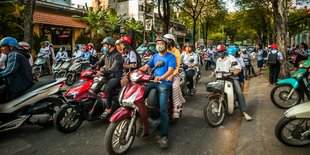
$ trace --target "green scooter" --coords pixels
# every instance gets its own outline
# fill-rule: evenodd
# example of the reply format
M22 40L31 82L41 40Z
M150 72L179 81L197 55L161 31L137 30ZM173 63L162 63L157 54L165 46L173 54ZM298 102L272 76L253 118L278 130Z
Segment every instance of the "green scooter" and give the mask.
M305 94L307 97L309 101L310 99L310 93L308 89L310 85L308 83L308 70L310 67L310 60L304 60L304 61L300 63L299 68L290 78L283 79L278 81L275 86L272 90L270 96L271 100L273 104L282 109L287 109L292 107L300 103L305 98Z

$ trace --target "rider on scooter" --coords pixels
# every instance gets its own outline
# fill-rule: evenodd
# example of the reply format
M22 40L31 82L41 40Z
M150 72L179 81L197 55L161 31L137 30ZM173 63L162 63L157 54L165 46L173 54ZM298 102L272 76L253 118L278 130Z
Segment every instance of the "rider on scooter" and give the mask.
M195 46L191 43L188 42L184 44L184 45L186 52L182 53L181 57L181 61L189 68L194 68L186 71L186 77L187 81L189 81L190 85L189 83L190 94L195 94L196 90L196 88L194 88L194 77L197 73L196 67L199 65L198 56L197 54L193 52L194 47ZM194 61L191 61L192 60Z
M95 88L96 89L90 90L90 93L94 94L98 94L104 84L105 84L104 90L106 93L106 109L104 113L103 113L101 117L105 118L109 116L111 114L113 107L112 108L113 91L115 91L116 87L120 85L120 81L122 76L123 65L122 61L122 57L115 47L113 38L109 37L105 37L101 43L103 47L107 49L108 53L104 55L106 56L102 59L98 61L102 61L97 64L101 64L98 66L103 66L103 71L98 71L96 75L97 76L104 76L101 81L100 80Z
M65 51L65 46L61 46L59 50L56 55L56 62L60 61L60 60L68 58L68 54L66 50Z
M212 75L215 75L216 72L219 71L229 72L232 64L232 62L237 62L237 60L232 56L228 56L226 53L226 49L225 45L219 45L216 47L216 51L219 57L217 60L216 64L216 68ZM237 96L239 107L244 117L247 121L251 121L252 119L252 117L245 111L246 105L244 96L241 90L239 81L234 79L233 82L234 90ZM233 72L235 76L237 76L241 70L241 68L239 64L233 68L234 70Z
M156 88L158 92L159 96L160 112L161 127L160 125L161 133L161 139L160 143L162 148L167 148L168 146L168 138L169 118L168 105L168 100L172 87L172 82L170 81L166 81L167 78L171 75L172 75L176 67L176 60L175 56L167 51L168 47L169 41L167 38L163 37L158 37L156 40L156 48L159 53L155 54L147 64L139 69L145 72L150 68L153 68L158 61L164 61L165 63L164 67L156 68L154 72L154 78L155 76L154 82L147 83L147 87L144 95L145 99L149 93L151 89Z
M0 103L4 103L17 97L21 95L28 89L33 85L32 72L32 70L29 62L24 55L20 53L17 49L18 47L18 43L16 39L9 37L4 37L0 42L1 51L8 56L6 67L4 70L0 72L0 79L4 78L5 80L5 85L1 86L0 87Z

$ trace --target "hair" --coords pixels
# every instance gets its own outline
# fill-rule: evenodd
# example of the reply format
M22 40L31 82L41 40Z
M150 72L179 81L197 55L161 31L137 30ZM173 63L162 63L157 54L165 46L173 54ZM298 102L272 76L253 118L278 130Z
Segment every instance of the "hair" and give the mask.
M303 42L302 44L301 42L301 45L306 51L308 48L307 44Z
M240 57L240 53L238 52L236 52L235 55L236 58L239 58Z

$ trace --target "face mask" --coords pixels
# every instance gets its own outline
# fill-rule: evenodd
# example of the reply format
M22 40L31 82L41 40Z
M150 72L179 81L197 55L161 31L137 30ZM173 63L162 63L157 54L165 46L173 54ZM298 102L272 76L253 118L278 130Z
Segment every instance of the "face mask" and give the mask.
M109 50L105 47L103 47L103 53L107 53L108 51Z
M166 50L166 46L158 45L156 45L156 48L158 52L164 52Z
M225 52L222 52L218 53L218 56L222 58L225 56Z

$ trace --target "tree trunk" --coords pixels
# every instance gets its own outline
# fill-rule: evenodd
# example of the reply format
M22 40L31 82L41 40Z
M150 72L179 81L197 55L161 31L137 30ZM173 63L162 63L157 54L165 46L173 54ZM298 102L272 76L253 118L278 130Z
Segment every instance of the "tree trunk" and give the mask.
M158 12L160 20L164 23L164 33L167 34L169 30L170 20L170 7L169 0L158 0ZM162 8L163 12L162 14L161 10L161 2L163 6Z
M286 46L287 42L286 43L287 37L286 39L287 28L286 23L287 25L287 15L285 5L285 0L274 0L273 6L274 10L274 15L275 15L274 19L275 19L274 23L277 31L276 32L276 38L278 46L278 50L281 51L284 60L283 61L281 69L281 78L290 77L289 63L288 60L288 54Z
M196 21L194 18L193 28L192 41L193 44L195 44L196 40L195 36L196 38Z
M32 45L33 35L33 15L35 7L36 0L27 0L26 4L23 5L26 5L25 8L23 20L24 22L24 41L28 42L31 46ZM30 50L31 51L32 47Z

